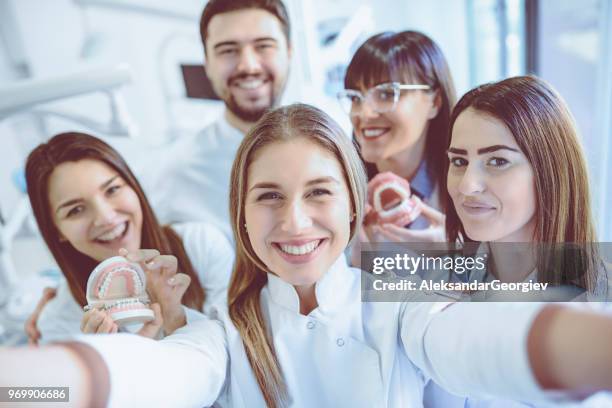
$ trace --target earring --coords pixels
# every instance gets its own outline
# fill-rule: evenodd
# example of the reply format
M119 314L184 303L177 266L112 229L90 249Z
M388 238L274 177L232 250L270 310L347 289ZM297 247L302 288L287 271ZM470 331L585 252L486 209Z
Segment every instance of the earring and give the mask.
M350 222L353 222L354 221L356 217L356 213L352 213L351 217Z
M248 232L247 225L248 224L244 223L244 226L245 232L249 233Z

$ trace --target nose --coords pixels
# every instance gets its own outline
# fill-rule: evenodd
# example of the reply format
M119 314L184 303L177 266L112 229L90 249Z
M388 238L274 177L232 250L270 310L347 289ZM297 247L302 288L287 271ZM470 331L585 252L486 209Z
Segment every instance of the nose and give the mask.
M484 176L480 170L473 164L468 165L459 182L458 191L462 194L467 196L476 194L484 192L486 188L486 184Z
M240 72L251 73L255 73L261 71L261 64L259 55L253 47L250 46L246 46L241 49L240 58L238 62L237 69Z
M94 220L94 226L98 227L107 225L112 224L116 216L116 212L113 206L109 203L104 200L100 200L95 203L94 208L95 219Z
M370 102L369 98L365 98L361 103L360 109L356 112L356 115L363 119L368 119L377 117L379 114L374 108L371 101Z
M312 225L312 219L301 202L294 201L289 203L284 210L281 222L281 230L293 235L297 235Z

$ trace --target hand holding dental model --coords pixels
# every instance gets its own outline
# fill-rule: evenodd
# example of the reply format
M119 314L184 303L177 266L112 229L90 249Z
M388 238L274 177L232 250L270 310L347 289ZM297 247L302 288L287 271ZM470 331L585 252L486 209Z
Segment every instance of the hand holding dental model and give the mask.
M385 172L377 175L368 183L368 201L366 205L366 215L364 221L364 227L360 233L360 242L378 242L382 241L395 242L445 242L445 216L441 212L421 201L418 196L411 194L410 185L406 180L391 172ZM429 228L423 229L410 229L405 227L420 216L424 217L429 223ZM360 265L356 255L351 261L353 265ZM358 250L353 252L359 254Z
M366 219L366 224L374 223L379 224L385 224L390 223L398 226L403 227L415 220L420 215L421 211L420 201L415 200L411 195L410 185L407 180L391 172L386 172L376 175L368 184L368 203L372 209L369 213Z
M130 262L125 257L116 256L105 260L96 267L89 276L86 294L88 305L84 308L86 312L94 308L107 311L114 323L118 326L135 323L145 323L154 319L154 313L149 307L150 299L145 289L146 281L145 275L139 264Z
M125 257L117 256L107 259L98 265L90 275L88 280L86 293L88 304L85 308L85 313L81 322L81 330L85 333L116 333L121 325L136 323L145 323L137 334L152 338L157 336L163 324L159 304L153 304L149 307L150 300L145 288L146 281L144 272L138 264L130 262Z
M178 261L176 257L171 255L162 255L158 250L152 249L143 249L129 252L125 249L122 249L118 252L129 261L138 263L145 272L146 276L146 289L150 296L153 302L159 303L163 319L163 326L165 334L169 334L178 328L186 325L186 319L182 304L182 298L191 282L191 278L187 275L183 273L177 273L178 267Z

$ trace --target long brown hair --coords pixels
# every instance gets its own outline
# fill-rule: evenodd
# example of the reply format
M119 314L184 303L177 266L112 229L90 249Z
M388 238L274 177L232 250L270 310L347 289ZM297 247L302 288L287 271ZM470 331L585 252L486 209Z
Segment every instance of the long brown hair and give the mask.
M453 111L450 122L450 134L456 120L461 113L470 108L499 120L508 128L532 167L535 181L536 209L533 242L549 244L570 243L578 244L578 251L571 251L571 256L562 257L561 264L550 268L551 257L538 258L538 278L547 282L571 283L557 280L563 270L569 276L576 276L576 271L590 271L580 275L578 284L584 288L593 289L595 284L595 247L596 235L591 213L588 175L586 163L573 118L563 99L546 82L533 76L519 76L480 86L466 93L457 104ZM443 198L446 215L446 225L447 237L450 242L470 241L461 223L449 194L445 193ZM447 159L445 172L446 176L450 165ZM557 276L543 276L552 272Z
M363 217L367 181L364 168L354 145L335 122L326 114L320 110L304 104L296 104L267 112L245 137L238 150L232 169L230 188L230 217L236 245L236 260L228 292L229 314L241 337L250 363L268 407L286 406L289 397L280 367L262 313L260 303L260 292L267 282L267 268L254 251L244 225L245 221L244 209L248 182L248 169L260 149L270 144L301 138L309 140L333 154L341 165L350 194L352 209L355 214L350 227L350 240L354 237Z
M72 295L81 306L86 305L86 288L89 275L98 262L75 249L68 241L60 240L60 235L53 221L49 200L49 182L50 176L56 167L65 162L74 162L86 159L92 159L104 163L116 171L138 196L142 210L143 218L140 248L155 248L162 254L172 254L178 258L179 271L190 276L191 283L183 298L184 305L201 311L205 296L204 290L185 251L182 241L170 227L160 225L139 183L121 156L109 145L97 138L87 134L75 132L69 132L56 135L47 142L40 145L33 150L28 157L26 165L26 176L28 195L36 221L45 242L66 278Z
M425 144L425 156L428 160L428 170L435 181L436 186L443 186L444 176L443 168L447 159L445 150L448 140L449 118L453 107L456 101L456 95L453 80L445 58L441 50L434 41L424 34L414 31L386 32L371 36L365 43L361 45L352 58L346 72L344 84L346 89L356 89L360 86L370 87L390 81L401 82L415 82L430 86L432 91L437 92L441 100L441 104L437 116L429 121Z

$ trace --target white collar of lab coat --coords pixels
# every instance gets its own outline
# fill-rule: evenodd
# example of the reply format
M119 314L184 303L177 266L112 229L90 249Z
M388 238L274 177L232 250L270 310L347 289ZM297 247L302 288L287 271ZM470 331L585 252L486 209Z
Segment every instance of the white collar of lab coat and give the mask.
M330 268L315 285L315 294L318 305L317 310L325 314L330 314L346 304L348 298L354 291L353 286L359 275L352 272L347 264L345 255L342 253ZM299 314L300 308L299 298L294 287L277 276L268 272L268 288L271 300L280 306L295 312Z

